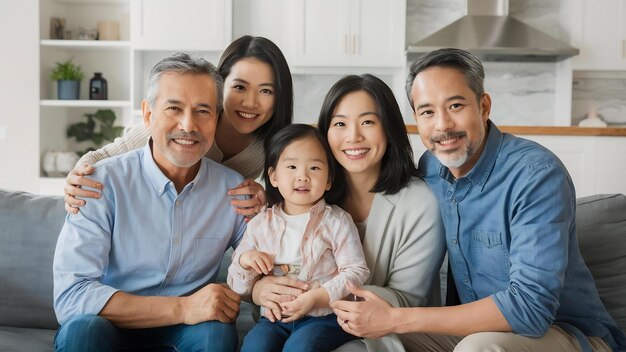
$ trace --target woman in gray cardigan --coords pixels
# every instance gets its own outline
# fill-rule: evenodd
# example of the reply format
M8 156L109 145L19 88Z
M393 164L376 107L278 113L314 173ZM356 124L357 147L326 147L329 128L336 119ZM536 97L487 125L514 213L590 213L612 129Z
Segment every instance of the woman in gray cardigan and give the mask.
M439 303L438 273L443 259L445 248L443 229L436 200L424 181L418 178L412 151L400 110L391 90L383 81L371 75L351 75L341 79L330 89L323 103L317 126L329 143L337 164L338 174L331 186L340 193L333 202L349 212L359 229L366 260L371 273L364 288L373 292L395 306L420 306ZM297 294L304 284L284 278L268 278L260 281L254 288L253 297L256 303L275 308L278 301L288 298L288 294ZM339 350L343 350L396 351L403 351L403 346L395 334L378 339L353 340Z

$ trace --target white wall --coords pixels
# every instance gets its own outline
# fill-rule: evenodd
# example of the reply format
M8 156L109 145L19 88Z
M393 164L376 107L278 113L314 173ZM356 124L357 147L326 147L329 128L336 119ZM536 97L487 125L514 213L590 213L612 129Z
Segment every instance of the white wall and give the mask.
M38 43L39 33L38 0L0 0L0 49L2 47L0 63L0 188L24 190L37 193L39 189L38 180L39 170L38 161L39 125L38 121L39 109L39 50Z

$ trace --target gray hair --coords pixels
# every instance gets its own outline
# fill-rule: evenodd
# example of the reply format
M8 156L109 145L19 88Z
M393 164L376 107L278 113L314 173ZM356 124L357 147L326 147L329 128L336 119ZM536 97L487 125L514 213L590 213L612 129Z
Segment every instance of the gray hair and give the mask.
M185 53L179 52L171 56L164 58L155 65L150 72L147 93L147 98L151 109L155 106L158 90L158 85L160 77L163 73L173 72L182 74L186 73L199 74L205 74L210 76L215 83L217 96L216 111L217 115L221 112L223 103L223 88L224 84L223 79L214 65L205 59L200 57L192 57Z
M480 60L468 52L464 50L452 48L443 48L423 55L414 61L410 66L405 88L412 109L415 110L414 103L411 94L411 90L416 76L421 72L429 68L433 67L454 68L460 71L464 75L468 85L475 95L479 103L484 91L484 68Z

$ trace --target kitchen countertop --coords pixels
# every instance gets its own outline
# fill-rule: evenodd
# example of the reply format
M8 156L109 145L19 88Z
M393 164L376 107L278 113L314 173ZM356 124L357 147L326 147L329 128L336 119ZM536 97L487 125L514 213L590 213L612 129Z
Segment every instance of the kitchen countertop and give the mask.
M571 136L626 136L626 127L612 127L598 128L567 126L497 126L501 131L517 135L548 135ZM407 125L407 131L411 134L418 134L417 126L413 124L414 125Z

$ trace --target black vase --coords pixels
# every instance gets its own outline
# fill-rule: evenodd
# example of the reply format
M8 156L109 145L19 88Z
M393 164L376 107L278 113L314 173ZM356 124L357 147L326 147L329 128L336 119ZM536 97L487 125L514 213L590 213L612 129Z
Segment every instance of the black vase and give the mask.
M58 92L58 100L79 100L80 85L80 81L76 80L59 80L57 84Z
M93 77L90 81L90 100L108 100L108 94L107 81L102 76L101 72L95 72Z

